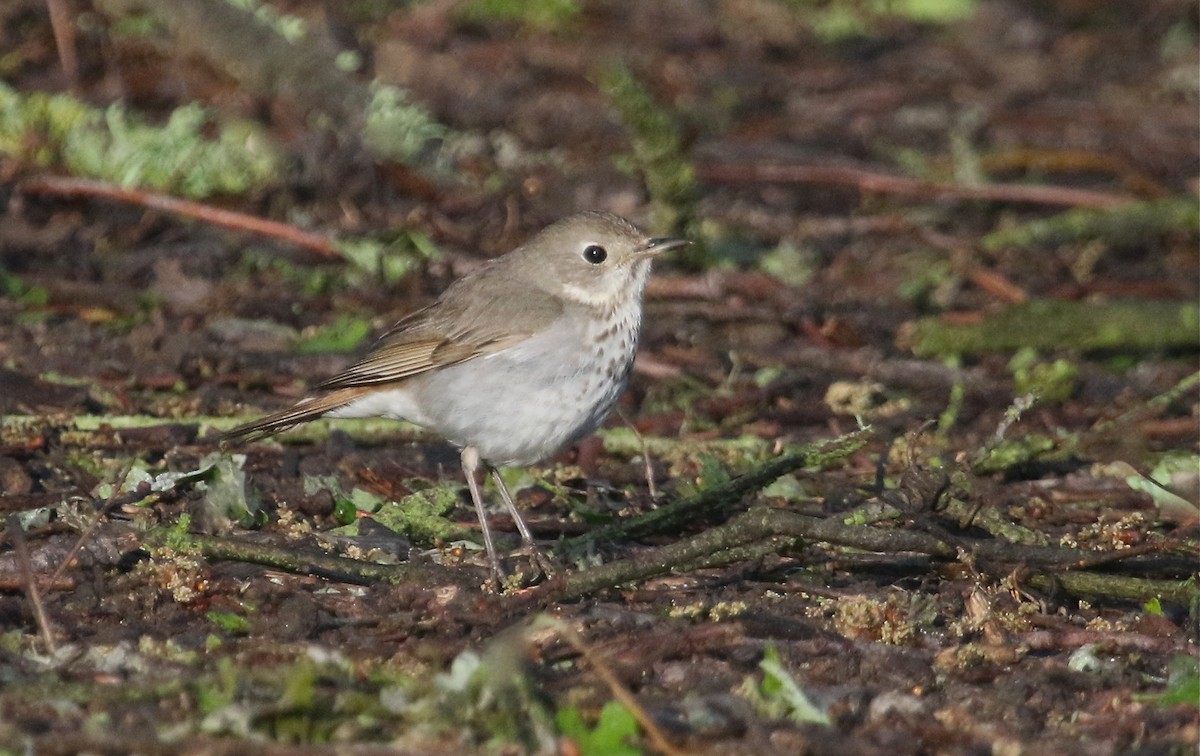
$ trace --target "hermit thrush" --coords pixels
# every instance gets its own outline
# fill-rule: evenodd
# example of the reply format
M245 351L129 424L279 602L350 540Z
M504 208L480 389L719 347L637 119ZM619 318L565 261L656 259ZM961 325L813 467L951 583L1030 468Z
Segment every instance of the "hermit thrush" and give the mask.
M317 387L317 393L286 409L231 430L227 437L262 437L319 417L379 417L407 420L430 430L457 445L493 573L503 577L479 487L478 473L483 465L491 474L526 548L541 561L531 535L495 467L525 466L542 460L599 428L626 386L637 347L642 316L642 297L653 257L687 242L674 239L650 239L621 217L601 212L577 213L546 228L521 247L487 263L451 285L435 303L398 321L361 361Z

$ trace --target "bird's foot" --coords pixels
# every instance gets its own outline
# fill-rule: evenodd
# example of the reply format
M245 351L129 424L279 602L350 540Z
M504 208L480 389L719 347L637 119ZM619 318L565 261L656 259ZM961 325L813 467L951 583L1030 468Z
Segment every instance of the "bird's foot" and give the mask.
M541 577L547 579L554 577L558 570L558 565L555 563L533 544L529 544L518 550L515 554L528 557L529 563L533 570L533 578Z
M516 558L519 565L511 575L498 564L494 565L488 586L493 592L500 593L516 591L552 577L558 572L558 566L538 549L530 544L511 552L511 556Z

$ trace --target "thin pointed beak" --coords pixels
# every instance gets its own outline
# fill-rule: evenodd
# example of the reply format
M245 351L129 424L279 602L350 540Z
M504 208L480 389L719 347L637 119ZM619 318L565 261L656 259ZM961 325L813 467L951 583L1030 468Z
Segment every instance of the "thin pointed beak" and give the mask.
M689 240L684 239L664 238L651 238L646 243L638 252L638 257L654 257L673 249L692 244Z

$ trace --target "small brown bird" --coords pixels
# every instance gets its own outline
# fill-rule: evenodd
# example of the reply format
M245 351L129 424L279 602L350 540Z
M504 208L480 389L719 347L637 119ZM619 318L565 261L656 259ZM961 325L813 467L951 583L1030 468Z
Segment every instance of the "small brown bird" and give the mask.
M526 547L541 564L533 538L495 467L526 466L544 459L598 429L625 388L637 348L643 310L642 300L653 257L688 242L679 239L649 239L626 220L605 212L583 212L550 225L519 248L493 260L453 283L433 304L402 319L382 337L362 360L317 387L316 393L288 408L231 430L226 438L263 437L319 417L380 417L410 421L431 430L458 447L492 571L499 579L503 577L477 478L482 465L488 468Z

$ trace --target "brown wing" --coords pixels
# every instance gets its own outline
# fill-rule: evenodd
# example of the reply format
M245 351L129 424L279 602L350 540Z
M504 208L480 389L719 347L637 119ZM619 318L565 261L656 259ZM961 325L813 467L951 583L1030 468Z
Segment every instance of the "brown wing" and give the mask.
M528 337L528 333L500 334L472 331L450 335L433 332L428 323L412 323L407 325L403 322L383 337L363 359L341 373L319 385L318 389L324 391L356 387L377 386L396 382L438 367L448 366L508 347Z
M505 276L476 276L460 279L434 304L403 319L385 334L362 360L317 387L320 394L300 401L292 407L237 427L225 434L225 439L263 437L310 420L351 403L375 387L398 382L435 368L448 366L511 347L548 326L563 311L561 302Z
M384 334L363 360L318 386L321 391L393 383L435 368L448 366L509 348L545 328L563 312L560 301L543 293L530 291L523 283L503 275L479 276L481 271L457 282L434 304L403 319Z

